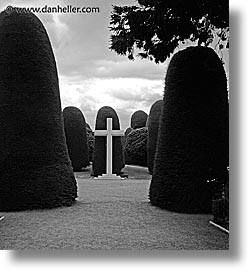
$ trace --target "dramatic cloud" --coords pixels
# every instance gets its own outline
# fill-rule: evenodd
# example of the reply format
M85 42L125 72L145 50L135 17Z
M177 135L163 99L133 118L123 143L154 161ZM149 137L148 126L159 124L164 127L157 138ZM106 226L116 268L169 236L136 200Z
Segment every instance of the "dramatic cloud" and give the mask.
M94 127L95 120L97 112L101 107L107 105L113 107L117 112L121 121L121 127L125 129L129 126L130 117L133 112L140 109L148 113L152 104L157 100L162 98L164 87L164 80L169 60L162 64L158 65L150 61L138 59L132 62L127 59L127 57L117 55L116 53L109 50L109 42L110 38L109 25L110 16L112 9L112 5L132 5L136 4L136 0L52 0L47 3L43 0L2 0L0 3L0 11L9 5L21 7L38 7L42 8L46 5L49 7L58 6L63 7L69 5L76 7L99 7L99 13L72 14L60 13L38 13L36 14L43 23L47 31L51 41L57 64L59 78L62 107L71 106L75 106L81 109L91 127Z
M121 121L121 125L124 129L128 127L131 114L135 111L141 109L148 113L151 105L157 100L161 99L163 94L163 81L155 80L157 81L142 79L132 79L128 78L118 79L102 79L96 78L85 80L74 85L67 78L63 79L60 84L62 104L63 108L72 105L80 108L83 112L89 124L93 127L94 125L97 111L103 106L107 105L113 107L117 112Z

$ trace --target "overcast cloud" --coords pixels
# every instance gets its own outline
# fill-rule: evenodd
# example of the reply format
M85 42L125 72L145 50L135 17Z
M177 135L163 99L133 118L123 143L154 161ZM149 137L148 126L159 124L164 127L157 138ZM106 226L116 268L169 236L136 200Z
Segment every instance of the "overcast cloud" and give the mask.
M57 14L53 13L49 14L35 14L40 18L46 29L50 38L57 63L59 78L62 108L69 106L75 106L81 109L88 123L93 128L95 124L96 113L101 107L106 105L114 108L117 112L120 118L121 128L126 129L129 125L130 117L135 110L143 110L148 113L152 104L157 100L162 99L164 86L164 79L169 60L164 64L158 65L150 61L138 59L132 62L123 56L118 56L116 53L109 50L109 39L110 33L108 27L112 5L130 5L135 4L135 0L51 0L47 3L43 0L27 0L9 1L1 0L0 5L0 11L9 5L15 6L32 7L56 6L58 5L62 6L71 5L77 7L99 7L100 12L91 14Z

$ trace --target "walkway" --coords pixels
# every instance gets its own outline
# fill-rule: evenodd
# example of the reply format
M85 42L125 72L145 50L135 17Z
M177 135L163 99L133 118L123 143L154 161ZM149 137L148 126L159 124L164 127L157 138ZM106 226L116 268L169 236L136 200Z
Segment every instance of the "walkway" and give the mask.
M78 182L79 196L77 202L71 207L66 207L49 210L40 210L17 212L0 212L6 218L0 222L0 249L42 249L46 248L59 249L141 249L219 249L228 249L228 235L208 224L211 215L198 215L174 213L151 206L148 200L148 191L150 180L146 179L127 179L119 181L109 182L105 180L94 180L77 173L76 177Z

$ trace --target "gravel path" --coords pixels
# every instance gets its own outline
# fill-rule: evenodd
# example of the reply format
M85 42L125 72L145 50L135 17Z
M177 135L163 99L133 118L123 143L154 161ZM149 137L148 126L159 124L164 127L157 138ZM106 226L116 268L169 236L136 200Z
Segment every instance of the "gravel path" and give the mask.
M150 181L146 179L128 179L117 181L95 180L87 177L82 173L77 173L76 177L78 182L78 201L71 207L65 207L49 210L38 210L18 212L0 212L0 216L4 215L5 219L0 222L0 249L10 249L14 250L21 249L56 249L60 248L69 249L152 249L228 249L228 235L208 224L211 215L198 215L174 213L151 206L148 200L148 190Z

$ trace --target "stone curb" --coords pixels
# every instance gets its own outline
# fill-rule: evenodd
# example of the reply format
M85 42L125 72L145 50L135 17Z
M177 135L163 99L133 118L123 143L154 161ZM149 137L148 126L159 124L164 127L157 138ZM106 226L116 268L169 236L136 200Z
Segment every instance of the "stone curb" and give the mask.
M209 221L209 223L223 231L228 234L229 234L229 230L228 230L221 226L217 224L212 221Z

